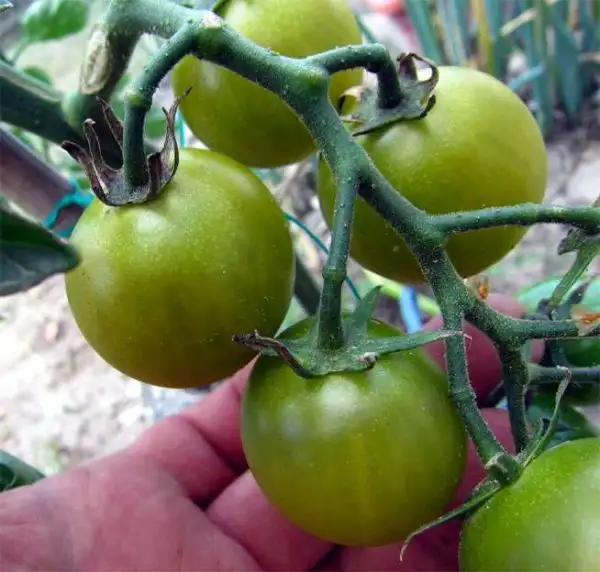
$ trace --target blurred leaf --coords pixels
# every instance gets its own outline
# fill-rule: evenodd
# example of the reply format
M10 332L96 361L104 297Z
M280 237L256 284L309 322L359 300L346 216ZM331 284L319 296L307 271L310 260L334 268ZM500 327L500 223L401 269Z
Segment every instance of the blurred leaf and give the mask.
M0 0L0 13L4 12L4 11L9 9L13 7L12 3L7 0Z
M446 47L446 52L449 57L451 65L467 65L469 40L468 31L468 7L465 0L437 0L437 13L440 19L440 23L444 31L443 40Z
M152 108L146 117L145 126L145 133L148 138L163 138L166 132L166 118L162 110L157 108Z
M124 120L125 110L125 104L123 99L119 98L111 99L111 108L118 118L122 121Z
M427 3L422 0L405 0L405 7L412 24L416 31L425 56L432 60L439 65L447 63L446 58L442 50L435 28L433 20L433 12Z
M0 450L0 492L4 492L8 490L27 485L32 484L44 478L44 474L17 458L4 451Z
M546 68L545 64L539 64L539 65L526 69L525 71L515 78L510 81L508 85L510 89L514 91L518 91L528 84L539 78L546 73Z
M180 4L186 7L198 9L211 9L216 4L215 0L178 0Z
M563 403L559 408L558 424L553 437L548 446L550 448L567 441L590 437L596 437L600 435L600 430L592 424L586 416L571 406ZM532 422L539 420L547 422L551 419L555 406L555 400L553 395L545 393L539 393L534 395L533 399L527 411L528 418Z
M34 136L27 132L19 128L9 126L9 129L13 135L21 140L25 144L37 153L38 149L35 142Z
M572 115L578 111L582 97L582 85L580 73L580 50L576 39L573 33L569 28L566 21L566 16L558 4L548 8L554 29L554 54L557 79L565 108L568 114Z
M91 189L91 184L89 179L85 173L81 170L82 171L74 176L74 177L78 185L81 190L87 190Z
M52 85L52 80L49 74L42 69L38 67L34 66L29 66L21 69L22 71L28 75L40 81L49 85Z
M548 134L552 130L554 122L554 113L550 80L547 59L547 44L545 35L546 27L544 11L533 8L540 5L537 0L517 0L512 4L521 11L518 16L503 26L503 32L505 36L512 34L522 41L529 68L543 67L544 73L531 80L534 102L533 111L544 134Z
M585 52L592 52L596 50L598 46L598 35L596 22L594 21L593 8L588 0L578 0L578 9L580 25L583 30L582 45L582 50Z
M561 277L551 277L545 279L522 291L517 296L518 301L524 305L529 312L536 312L539 302L550 298L561 280ZM591 310L600 311L600 280L597 279L590 282L589 286L580 302L588 306ZM567 296L573 294L575 288L584 284L585 280L578 280L575 285L567 289L564 295Z
M577 5L579 17L580 26L582 30L581 49L582 54L591 54L598 51L599 35L596 22L594 18L593 7L588 0L579 0ZM591 93L595 87L595 66L593 62L583 60L580 64L584 93Z
M132 79L131 74L125 73L119 80L114 90L113 95L114 100L121 99L124 91L128 86ZM111 99L111 105L115 104Z
M4 203L0 203L0 296L8 295L26 290L38 284L52 275L70 270L78 264L79 258L74 248L66 242L41 226L18 215Z
M40 42L59 39L79 32L86 26L89 10L89 2L85 0L37 0L24 12L21 23L23 31L30 42Z
M558 306L566 294L573 286L582 275L586 272L590 265L600 253L600 241L597 237L595 241L590 239L590 243L585 245L578 251L576 259L569 270L564 276L551 297L550 304L553 307Z
M503 37L501 31L505 20L506 12L505 5L497 0L479 0L479 2L484 1L483 11L486 19L492 44L491 50L492 54L492 71L496 77L504 77L505 72L509 56L509 43L507 39Z

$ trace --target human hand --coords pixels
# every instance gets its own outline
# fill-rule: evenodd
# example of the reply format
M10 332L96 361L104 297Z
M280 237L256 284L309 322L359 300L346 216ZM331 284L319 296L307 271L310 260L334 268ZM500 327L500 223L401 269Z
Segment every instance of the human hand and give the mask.
M456 570L460 522L447 523L417 537L406 552L403 562L399 563L399 544L373 548L336 547L312 536L291 524L266 500L248 469L244 458L239 429L240 398L251 366L247 367L208 396L181 413L161 421L143 434L131 447L113 455L0 496L0 564L3 570L26 571L30 570L191 571L320 570L386 570ZM491 341L471 326L467 327L470 376L480 399L500 381L500 365ZM466 474L452 505L460 504L485 473L470 445ZM483 413L501 441L510 448L511 438L506 413L489 409ZM512 299L492 295L488 301L498 310L516 317L522 310ZM439 363L444 363L442 342L425 347ZM427 325L427 329L440 327L438 319ZM537 347L536 358L541 358L541 347Z

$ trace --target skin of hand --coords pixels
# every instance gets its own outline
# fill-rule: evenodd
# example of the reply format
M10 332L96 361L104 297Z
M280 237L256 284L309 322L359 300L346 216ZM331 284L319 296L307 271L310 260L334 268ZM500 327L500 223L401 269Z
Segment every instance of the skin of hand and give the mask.
M460 522L452 522L431 530L414 540L400 563L399 544L373 548L351 548L335 546L309 535L286 520L263 496L247 467L242 449L239 427L240 401L251 363L208 396L187 409L154 425L127 449L24 487L0 495L0 568L7 571L160 571L252 571L263 570L376 571L457 570L457 550ZM466 327L470 374L479 399L500 381L500 364L491 341L470 325ZM458 505L485 474L470 443L466 474L452 505ZM506 413L499 410L485 410L485 416L501 442L510 449L512 441ZM496 310L518 317L523 309L511 298L493 295L487 300ZM427 350L443 365L443 344L427 345ZM436 330L442 323L436 318L425 327ZM534 359L541 359L542 343L535 347Z

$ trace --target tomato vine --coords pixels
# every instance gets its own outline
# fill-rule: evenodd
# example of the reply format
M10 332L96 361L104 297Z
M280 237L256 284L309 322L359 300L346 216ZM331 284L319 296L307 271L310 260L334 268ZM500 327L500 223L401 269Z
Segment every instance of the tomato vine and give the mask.
M261 46L241 35L216 13L160 0L112 0L105 14L94 30L82 70L81 89L62 100L62 121L48 122L42 133L51 140L69 139L68 150L85 164L94 182L92 189L101 201L117 207L154 200L177 172L178 149L173 132L173 109L164 149L149 157L144 138L145 119L159 84L181 59L190 55L224 67L274 93L300 117L330 169L337 186L332 225L332 245L322 272L324 281L314 326L306 336L294 340L266 338L259 333L239 332L237 340L270 355L279 355L302 377L317 377L330 373L368 370L383 356L445 338L450 395L494 483L511 484L540 451L551 430L529 434L524 404L525 390L530 382L541 383L565 379L558 393L557 403L571 374L559 369L528 365L520 350L525 342L539 338L558 340L562 338L600 335L597 319L590 325L564 316L546 320L507 317L493 310L460 276L446 251L446 239L458 233L505 225L529 226L540 223L568 224L572 230L561 246L563 252L578 251L580 255L561 286L577 280L599 249L600 204L584 207L529 204L432 215L415 206L384 177L350 131L329 98L328 85L333 73L360 67L377 76L377 90L366 104L360 132L365 133L395 121L423 119L436 103L432 95L437 79L436 66L429 62L431 77L420 81L415 72L417 56L405 53L396 63L381 44L352 45L301 58L286 57ZM341 294L345 282L356 200L359 196L396 230L416 258L424 276L432 288L443 317L444 330L433 334L415 333L402 336L371 337L367 328L377 292L365 297L352 317L342 315ZM503 362L504 383L517 455L513 456L499 443L478 408L467 370L463 318L491 337ZM166 40L130 88L125 100L125 118L122 125L103 101L109 98L125 68L137 40L147 32ZM9 119L27 128L31 119L21 114L13 96L6 107ZM48 95L37 108L46 109L53 120L57 117L57 102ZM124 162L119 170L107 163L117 148ZM104 153L99 141L107 141L112 155ZM13 83L13 95L24 90ZM487 489L480 499L489 497Z
M513 429L519 451L526 445L522 399L526 369L516 351L529 338L553 338L579 335L577 324L571 320L547 322L513 319L500 316L473 293L458 276L444 249L444 241L450 234L502 224L529 225L540 222L566 223L583 229L587 236L600 230L600 213L599 209L530 205L479 210L464 214L430 216L415 207L393 188L374 166L343 124L327 97L328 78L334 72L361 66L378 76L378 108L386 110L397 108L401 118L405 96L393 61L382 45L349 46L301 59L286 58L259 46L240 35L213 12L204 12L153 0L143 0L133 3L116 0L111 3L103 24L103 36L124 35L133 38L143 32L151 32L168 38L154 59L137 79L127 96L123 149L124 155L123 178L131 189L146 184L149 176L143 140L145 114L151 106L153 93L164 76L185 55L193 54L229 69L279 95L303 120L329 165L339 186L333 220L333 245L323 272L324 283L318 317L316 351L344 348L344 336L340 309L341 289L345 277L351 224L356 194L360 195L399 232L414 253L435 293L443 315L445 330L459 332L463 316L485 331L511 360L506 369L508 386L515 389L510 396ZM474 396L467 383L464 340L459 335L447 338L449 384L457 406L485 464L500 455L509 456L493 435L476 407ZM95 49L107 51L101 61L112 62L112 44L106 42ZM107 69L96 75L111 77L112 69ZM95 92L84 97L102 94L102 85Z

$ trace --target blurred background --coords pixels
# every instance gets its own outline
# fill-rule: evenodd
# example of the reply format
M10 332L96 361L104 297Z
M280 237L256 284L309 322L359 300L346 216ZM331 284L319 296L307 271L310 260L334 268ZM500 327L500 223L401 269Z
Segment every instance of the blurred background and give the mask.
M522 97L536 117L546 137L549 156L547 203L589 205L597 198L600 186L600 146L598 112L598 65L600 61L600 1L589 0L351 0L364 29L366 41L382 42L394 56L407 51L419 52L440 64L474 66L497 76ZM0 447L47 472L57 471L127 446L147 425L199 398L201 393L149 388L114 371L87 346L73 322L66 301L62 276L57 276L22 294L0 299ZM57 213L56 204L61 196L74 192L86 194L86 181L66 154L31 135L4 125L0 155L0 191L41 221ZM33 76L64 91L77 87L80 63L92 25L105 7L105 0L92 0L83 28L61 39L25 43L20 19L32 2L16 0L14 9L0 15L0 51ZM278 197L284 210L297 222L290 223L298 253L317 281L330 237L319 210L315 192L312 160L282 169L260 173ZM557 256L556 248L565 231L559 227L539 226L530 230L518 248L487 272L492 291L516 295L545 278L563 274L574 258L570 255ZM386 282L376 314L413 330L437 310L427 290ZM53 165L54 177L30 189L25 202L22 186L33 184L23 180L23 163L9 167L8 158L15 140L32 149L43 162ZM160 138L164 126L160 107L171 102L168 78L156 96L147 135ZM158 46L158 41L147 37L137 46L123 89ZM355 288L361 294L382 280L352 263L349 271ZM290 323L302 316L302 306L295 301L287 318ZM112 102L117 112L122 112L121 88ZM181 142L195 143L181 124ZM350 307L354 301L348 289L345 301ZM598 260L589 273L600 271Z

